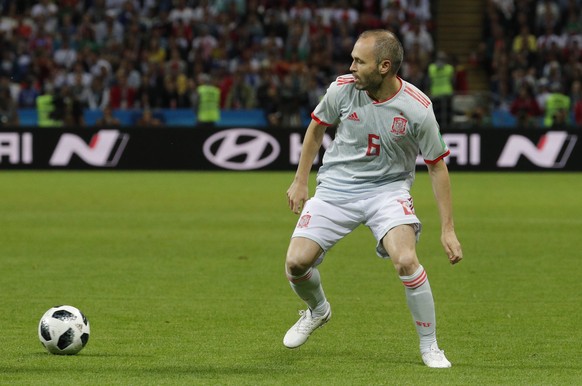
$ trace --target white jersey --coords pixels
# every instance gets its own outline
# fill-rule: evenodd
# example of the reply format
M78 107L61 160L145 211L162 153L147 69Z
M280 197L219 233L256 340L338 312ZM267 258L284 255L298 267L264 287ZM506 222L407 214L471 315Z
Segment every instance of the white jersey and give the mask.
M312 118L320 124L331 126L338 123L335 139L325 153L317 178L317 186L315 196L325 201L340 201L366 197L386 191L404 190L409 191L414 180L416 161L419 151L426 163L435 163L449 154L449 150L441 137L430 99L416 87L401 79L402 85L398 92L387 100L376 102L364 91L355 88L355 78L351 75L344 75L337 78L330 86L325 95L312 114Z

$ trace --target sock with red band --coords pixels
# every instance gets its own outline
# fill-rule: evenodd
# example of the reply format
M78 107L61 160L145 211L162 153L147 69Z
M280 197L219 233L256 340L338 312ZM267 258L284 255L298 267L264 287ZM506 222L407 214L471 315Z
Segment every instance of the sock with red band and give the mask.
M320 275L318 269L314 268L311 268L301 276L294 276L287 273L287 277L293 290L308 306L311 311L313 317L320 317L324 315L329 306L322 288Z
M416 329L420 339L420 351L423 352L429 351L432 344L436 342L436 322L434 302L430 285L425 271L422 264L413 275L407 276L399 276L405 287L405 291L408 305L414 321Z

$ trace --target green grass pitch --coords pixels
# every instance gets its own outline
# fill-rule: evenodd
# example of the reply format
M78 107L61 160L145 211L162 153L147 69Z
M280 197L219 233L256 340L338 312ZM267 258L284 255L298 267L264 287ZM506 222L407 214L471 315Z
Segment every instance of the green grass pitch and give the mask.
M452 173L456 226L466 257L459 266L450 267L440 245L438 217L427 173L419 173L413 190L416 210L425 227L417 250L430 279L436 301L439 343L453 364L453 369L425 369L419 356L417 339L399 279L389 263L374 256L374 240L367 228L361 227L331 250L321 268L324 287L335 312L332 320L297 351L282 346L282 336L296 320L302 304L290 290L282 269L286 247L297 217L287 209L285 193L294 173L288 172L5 172L0 173L0 384L256 385L260 384L319 385L441 384L448 385L517 384L569 385L582 383L581 350L582 324L582 173ZM46 353L37 339L37 324L44 311L56 304L72 304L84 311L91 323L91 338L86 348L77 356L63 357Z

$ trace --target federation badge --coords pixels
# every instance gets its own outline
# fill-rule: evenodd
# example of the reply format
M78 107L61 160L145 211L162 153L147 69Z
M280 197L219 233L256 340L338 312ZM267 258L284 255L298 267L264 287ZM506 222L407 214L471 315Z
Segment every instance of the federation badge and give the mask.
M310 220L312 215L306 214L299 219L297 226L297 228L307 228L309 225Z
M394 117L392 127L390 132L395 135L399 136L403 136L406 135L407 124L408 120L402 117Z

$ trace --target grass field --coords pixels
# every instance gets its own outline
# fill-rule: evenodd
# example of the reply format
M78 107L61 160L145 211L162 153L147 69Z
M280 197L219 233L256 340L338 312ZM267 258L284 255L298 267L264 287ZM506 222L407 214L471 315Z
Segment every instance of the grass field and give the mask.
M284 253L297 217L286 208L285 192L293 173L85 172L0 172L0 301L0 384L239 385L276 384L354 385L407 384L485 385L489 384L550 385L582 384L581 346L582 274L582 174L532 174L452 173L457 231L464 248L465 261L451 268L439 243L439 224L428 176L420 172L412 194L425 230L417 249L430 278L437 306L439 343L453 364L452 369L436 370L422 366L416 336L400 281L389 263L375 257L373 239L367 228L360 228L333 248L320 268L326 293L334 309L334 318L301 349L290 351L282 346L282 335L296 320L302 305L290 289L283 272ZM37 339L37 324L44 311L55 304L72 304L84 311L91 323L91 339L78 356L64 357L47 354Z

